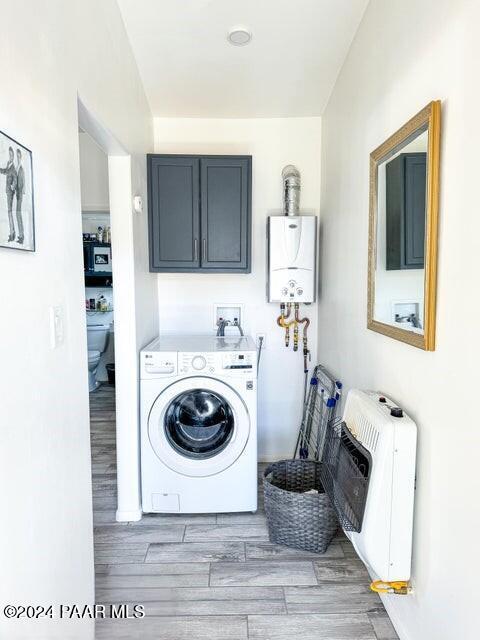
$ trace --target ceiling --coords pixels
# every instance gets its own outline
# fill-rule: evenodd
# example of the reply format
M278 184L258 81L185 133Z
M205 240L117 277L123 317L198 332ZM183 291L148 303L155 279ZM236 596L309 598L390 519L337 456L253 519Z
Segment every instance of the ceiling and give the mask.
M369 0L117 0L119 5L152 111L154 116L182 117L227 118L317 116L323 111ZM252 30L253 38L246 47L231 46L226 39L228 29L242 24Z

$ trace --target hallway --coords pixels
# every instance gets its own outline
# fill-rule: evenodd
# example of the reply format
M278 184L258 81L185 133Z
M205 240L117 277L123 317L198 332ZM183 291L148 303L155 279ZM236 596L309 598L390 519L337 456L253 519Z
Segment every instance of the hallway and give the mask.
M289 640L297 637L303 640L392 640L397 638L378 596L370 591L368 574L347 539L339 533L324 556L295 550L269 543L265 520L261 482L262 464L259 470L259 511L255 514L145 515L139 523L116 523L115 397L112 387L104 386L90 396L94 520L95 530L96 602L144 604L145 619L97 621L97 639L194 640Z

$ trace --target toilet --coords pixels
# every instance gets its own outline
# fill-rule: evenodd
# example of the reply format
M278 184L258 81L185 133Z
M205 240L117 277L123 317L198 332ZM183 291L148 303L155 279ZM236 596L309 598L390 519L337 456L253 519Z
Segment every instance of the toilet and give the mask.
M106 350L108 344L109 330L110 329L109 325L101 324L89 324L87 327L88 363L89 387L89 392L95 391L100 385L96 378L96 374L102 353Z

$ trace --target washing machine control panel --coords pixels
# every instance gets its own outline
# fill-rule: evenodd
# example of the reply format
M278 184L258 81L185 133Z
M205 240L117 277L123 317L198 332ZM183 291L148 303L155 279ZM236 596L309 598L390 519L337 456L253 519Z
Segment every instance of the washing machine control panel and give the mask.
M185 352L179 354L179 367L181 373L194 373L198 372L207 373L214 373L216 369L215 362L215 353L189 353Z
M222 368L228 370L249 372L253 369L254 365L252 354L251 352L231 352L223 354L222 361Z
M177 353L155 352L142 352L141 357L141 377L146 379L151 378L157 378L170 377L177 374Z
M191 363L192 367L196 370L203 370L207 365L207 359L203 356L199 355L193 357Z
M179 374L192 374L201 373L204 375L209 375L222 372L237 373L251 373L255 365L255 355L250 352L220 352L194 353L184 352L179 354Z

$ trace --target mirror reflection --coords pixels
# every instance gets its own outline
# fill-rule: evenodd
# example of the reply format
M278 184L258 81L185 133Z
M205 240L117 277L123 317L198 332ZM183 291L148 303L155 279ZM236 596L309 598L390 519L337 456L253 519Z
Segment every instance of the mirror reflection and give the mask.
M426 217L428 129L426 125L415 132L378 163L377 206L376 255L374 309L374 320L415 333L424 334L425 268L425 239Z

